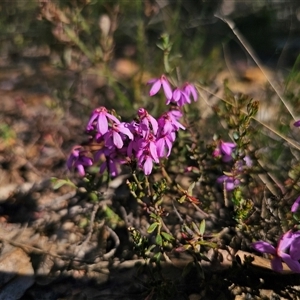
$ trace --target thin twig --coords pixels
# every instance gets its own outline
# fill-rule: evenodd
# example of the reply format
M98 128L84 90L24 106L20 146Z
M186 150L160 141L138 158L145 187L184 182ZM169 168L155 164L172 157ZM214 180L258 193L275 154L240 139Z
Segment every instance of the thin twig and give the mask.
M172 200L172 203L174 211L178 218L179 218L181 224L182 223L183 225L184 221L183 218L182 218L177 209L174 203L176 201Z
M235 23L231 20L218 14L215 14L215 16L227 24L243 46L248 53L261 71L267 80L278 96L290 114L295 121L296 119L292 111L281 93L265 70L257 56L254 51L250 45L239 31L235 25Z
M191 203L197 211L198 211L206 217L204 218L208 218L209 216L210 215L206 213L195 204L196 203L191 202Z
M75 254L75 257L84 249L89 242L91 238L93 233L95 217L99 208L102 203L100 202L99 202L94 205L90 220L89 229L88 233L85 239L77 250ZM99 225L100 227L104 225L104 221Z
M107 253L102 256L102 258L106 260L112 257L115 253L120 244L120 240L118 236L110 227L106 226L106 228L109 232L111 237L114 241L115 244L113 249L112 249Z
M160 218L160 223L162 227L165 231L166 232L171 235L173 234L171 232L164 222L162 218Z
M300 148L299 144L296 144L296 142L284 136L278 132L277 131L253 116L251 118L255 121L260 124L273 133L282 139L295 148L295 149L300 150ZM207 89L199 84L198 84L195 86L199 89L201 89L206 92L216 97L224 102L229 105L233 106L233 104L229 102L212 92ZM241 109L240 111L245 114L248 114L243 110ZM209 106L210 106L208 102L207 104ZM205 101L207 102L206 99Z

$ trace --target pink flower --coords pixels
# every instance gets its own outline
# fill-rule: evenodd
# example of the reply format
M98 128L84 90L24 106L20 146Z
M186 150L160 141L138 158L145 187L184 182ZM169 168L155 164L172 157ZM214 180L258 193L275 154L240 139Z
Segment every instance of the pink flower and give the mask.
M72 150L72 151L67 161L67 166L69 170L72 170L73 168L77 168L78 171L81 176L85 176L85 167L88 167L93 165L93 159L86 155L89 153L81 146L75 146Z
M300 265L298 261L292 258L290 254L284 252L287 251L291 245L296 240L297 236L290 231L289 231L282 235L277 244L276 248L267 242L263 241L259 241L252 244L252 246L256 251L273 255L271 262L271 266L273 270L278 272L282 272L283 268L282 263L282 259L286 263L291 270L296 273L300 273ZM300 256L294 254L294 257L298 258ZM296 252L299 253L298 247ZM297 245L295 243L295 246L299 245L297 241Z
M179 106L183 106L185 104L190 104L191 102L190 98L189 97L185 91L179 88L176 88L173 93L173 99L175 103ZM165 103L168 104L170 103Z
M123 140L124 138L123 136L125 135L131 140L133 140L133 135L129 129L128 126L128 124L123 122L124 123L114 124L113 124L109 131L105 134L104 138L106 146L110 147L113 145L120 149L122 148L124 144Z
M233 190L240 185L240 180L236 178L233 176L221 175L217 180L218 183L223 184L225 188L227 191L231 191Z
M161 87L163 87L164 93L167 99L167 104L169 104L172 98L172 90L168 81L165 75L162 75L160 78L152 79L149 81L148 80L148 84L152 84L152 86L149 93L150 96L155 96L153 95L157 94Z
M149 149L144 149L146 150L143 150L139 157L138 161L138 165L140 169L143 169L145 175L150 175L152 171L153 167L153 162L159 163L159 161L157 155L154 157Z
M107 170L109 174L113 177L117 176L119 172L118 171L119 165L122 164L126 163L126 161L124 153L123 154L121 149L120 152L117 148L113 147L109 148L103 148L96 153L95 156L95 160L98 161L102 156L102 163L100 166L99 173L101 174L106 170Z
M136 154L136 157L138 161L138 165L141 170L142 168L145 174L145 175L149 175L152 171L153 166L153 162L158 163L159 163L159 160L157 152L156 140L154 136L151 134L149 134L146 139L140 139L138 145L138 150Z
M226 155L231 156L231 155L233 151L236 147L236 145L234 143L230 142L226 142L220 141L220 146L219 146L222 153Z
M158 129L158 124L155 118L149 114L147 110L143 108L141 108L138 110L138 114L140 121L140 123L145 125L147 129L148 133L150 131L150 127L149 126L151 123L151 127L154 134L156 134ZM142 130L143 132L143 128L141 128Z
M198 94L196 89L194 85L189 83L185 83L184 88L183 86L183 90L188 97L191 97L192 96L194 101L196 102L198 98Z
M235 144L231 142L223 142L221 139L218 145L213 152L213 157L222 157L222 161L225 162L230 162L232 159L232 154L236 147L236 144Z
M173 143L175 140L175 135L174 133L171 133L160 136L161 137L157 138L156 145L158 157L162 158L163 157L169 157L170 154L172 149Z
M105 107L100 107L96 109L95 109L92 114L89 121L86 129L89 131L96 129L102 135L104 135L108 130L108 119L109 119L117 124L121 123L120 122L116 117L109 113ZM96 124L93 123L97 122L96 123Z

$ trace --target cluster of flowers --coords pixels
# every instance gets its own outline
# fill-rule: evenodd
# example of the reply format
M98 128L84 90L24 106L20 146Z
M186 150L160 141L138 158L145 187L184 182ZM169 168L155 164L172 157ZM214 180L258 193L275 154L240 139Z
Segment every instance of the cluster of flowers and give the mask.
M280 237L277 243L276 248L268 242L263 241L259 241L252 244L253 249L261 253L271 254L273 257L271 261L271 266L274 271L281 272L283 271L282 261L284 261L291 270L296 273L300 273L300 262L299 264L300 256L300 231L295 231L289 230ZM291 208L291 213L296 213L300 206L300 195L294 202ZM300 127L300 120L294 123L294 127Z
M300 231L294 231L290 230L283 234L278 241L276 248L269 243L264 241L259 241L252 244L252 247L257 251L261 253L271 254L273 257L271 261L271 265L272 269L278 272L282 272L283 268L282 263L283 260L294 273L300 273L300 262L299 264L300 256ZM295 213L299 209L300 203L300 195L294 203L291 208L291 212Z
M244 169L252 166L252 161L248 156L244 156L243 160L236 161L235 164L230 173L227 173L219 177L217 180L218 183L223 185L227 191L231 191L240 185L241 181L240 182L240 177L243 173ZM213 157L221 159L225 163L231 162L233 159L233 153L236 148L236 144L231 142L225 142L220 140L217 145L213 153Z
M86 168L91 167L96 162L100 161L100 174L107 170L112 177L118 175L118 165L128 163L135 164L148 176L152 171L154 163L159 163L159 158L165 158L169 156L176 137L176 132L180 129L185 130L185 127L178 121L182 116L180 109L182 105L191 103L191 97L195 102L197 99L197 93L195 87L191 84L187 83L181 88L176 88L173 92L167 77L163 75L159 79L154 79L149 82L152 86L149 92L150 96L156 95L162 86L166 99L166 104L173 104L172 108L157 119L150 115L146 109L142 108L139 109L137 119L129 123L121 121L104 107L100 107L94 110L87 125L86 130L90 137L90 144L95 143L100 146L98 150L93 153L82 146L75 146L72 151L67 161L67 165L70 170L76 168L83 177L86 172Z

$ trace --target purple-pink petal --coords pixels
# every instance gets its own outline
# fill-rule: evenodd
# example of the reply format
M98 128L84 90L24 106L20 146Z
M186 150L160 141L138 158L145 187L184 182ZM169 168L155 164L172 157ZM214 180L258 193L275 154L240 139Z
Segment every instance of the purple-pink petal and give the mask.
M151 174L153 166L153 162L150 156L147 156L144 163L143 170L145 174L146 175L147 175Z
M287 231L289 232L284 233L280 238L277 245L277 252L279 256L280 256L282 252L289 248L293 240L292 237L293 235L291 231Z
M126 123L120 123L120 125L118 127L119 131L126 135L131 141L132 139L133 141L134 137L132 133L128 127L128 124Z
M292 259L290 255L285 253L282 253L281 257L282 259L288 266L291 270L292 271L296 273L300 273L300 266L299 262L293 259Z
M291 208L291 212L293 212L293 213L297 211L299 209L300 203L300 195L295 201L292 206Z
M119 133L115 131L114 130L112 134L113 136L113 142L115 146L119 149L121 149L122 148L124 144L122 139Z
M159 161L159 157L158 159L156 144L152 142L150 143L149 144L149 150L152 157L155 162L158 163Z
M165 139L163 138L161 138L156 141L156 145L157 153L158 157L164 157L165 147Z
M158 130L158 125L157 121L153 116L149 115L148 114L148 118L151 124L154 135L155 133L155 136Z
M168 100L171 100L173 95L172 90L169 83L165 77L163 75L161 79L161 80L164 92L165 95Z
M257 241L259 242L252 243L251 247L257 251L263 253L268 253L274 255L276 255L276 251L275 247L268 243L269 242L261 241Z
M271 267L274 271L278 272L282 272L283 268L283 267L282 263L281 258L276 256L277 257L274 257L271 261Z
M83 165L82 164L78 164L77 167L77 169L80 175L83 176L85 175L85 171Z
M292 124L296 127L300 127L300 120L299 120L293 123L295 124Z
M234 143L229 142L225 142L221 141L220 144L220 148L223 153L227 155L231 155L233 150L236 146Z
M179 88L176 88L173 93L173 99L176 103L177 102L179 101L181 96L181 92Z
M169 140L166 136L165 140L166 146L167 144L168 151L166 155L166 157L169 157L170 154L172 149L173 144L172 144L171 140Z
M120 124L121 123L119 119L117 119L114 115L107 113L106 112L106 117L110 119L117 124Z
M87 157L81 157L81 161L83 165L88 166L92 166L93 164L93 162L91 158Z
M187 83L186 83L184 87L184 91L188 96L189 98L191 94L192 96L194 101L197 101L198 97L198 95L196 89L193 84Z
M105 113L101 112L99 115L97 122L98 132L102 134L103 136L108 130L108 124L107 117L106 119Z
M225 188L227 191L231 191L235 189L236 186L235 185L233 182L225 182Z
M300 260L300 235L298 234L294 234L293 236L293 240L290 247L290 251L289 252L292 259L297 261Z
M155 81L150 90L149 93L150 96L155 96L153 95L157 94L161 87L161 82L159 79Z
M86 130L88 131L93 129L93 122L97 119L98 115L98 114L97 112L93 112L93 113L87 125Z

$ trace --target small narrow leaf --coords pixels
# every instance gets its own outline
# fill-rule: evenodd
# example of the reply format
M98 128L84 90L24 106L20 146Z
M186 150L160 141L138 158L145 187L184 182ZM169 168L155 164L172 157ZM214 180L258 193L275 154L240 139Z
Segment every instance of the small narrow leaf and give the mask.
M156 223L152 223L147 230L148 233L152 233L157 227L159 224L160 223L154 222Z
M178 201L179 203L183 203L186 199L186 195L183 195Z
M175 238L171 235L165 232L161 232L162 237L169 242L172 242L174 239Z
M150 218L157 219L157 216L153 213L151 213L150 216Z
M162 256L161 252L156 253L153 257L153 261L154 261L158 264L159 264L161 259L161 254Z
M193 190L195 186L195 182L194 182L189 186L188 190L188 194L191 195L192 195Z
M185 190L178 184L177 183L177 187L181 192L185 192Z
M156 238L155 241L156 239L156 244L160 246L162 246L163 241L162 238L161 234L157 234Z
M200 235L200 232L197 226L194 222L192 222L192 226L194 231L197 235Z
M53 189L56 190L63 186L63 185L67 185L73 187L73 188L77 188L77 186L72 182L68 179L64 180L66 179L60 179L53 177L51 178L51 182L53 185Z
M205 225L205 219L203 219L200 224L199 227L200 235L201 233L202 237L205 231L205 227L206 223Z
M238 140L240 138L238 132L234 132L233 135L234 140Z
M234 175L230 172L225 172L224 170L223 174L228 176L231 177Z

